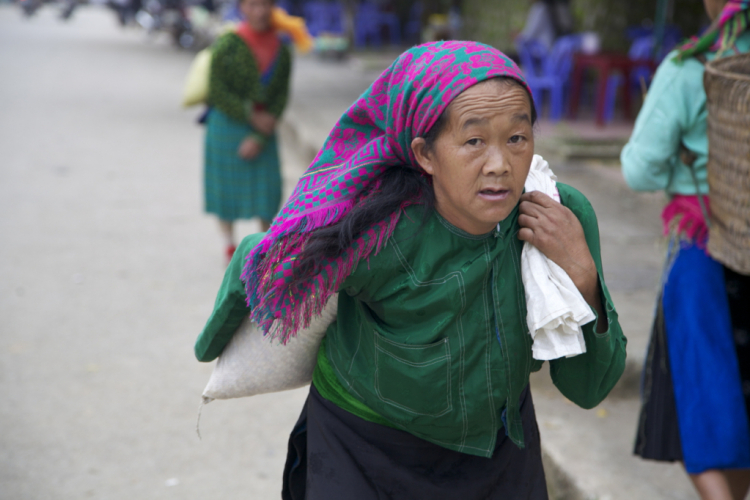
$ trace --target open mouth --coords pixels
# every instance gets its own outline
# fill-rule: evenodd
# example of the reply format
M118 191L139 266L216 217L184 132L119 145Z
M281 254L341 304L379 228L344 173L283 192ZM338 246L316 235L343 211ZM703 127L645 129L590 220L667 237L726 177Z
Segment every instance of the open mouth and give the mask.
M479 194L482 198L492 201L502 200L506 198L509 194L510 190L499 188L488 188L480 191Z

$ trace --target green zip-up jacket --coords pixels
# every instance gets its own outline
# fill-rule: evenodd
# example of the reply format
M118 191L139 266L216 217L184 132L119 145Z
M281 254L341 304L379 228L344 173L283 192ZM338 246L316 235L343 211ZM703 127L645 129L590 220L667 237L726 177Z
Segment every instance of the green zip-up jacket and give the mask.
M499 430L505 425L507 434L519 447L524 445L518 401L532 371L540 370L542 363L532 358L520 264L523 242L518 239L518 207L499 226L498 230L476 237L456 228L434 212L423 222L421 206L412 206L401 219L393 236L378 254L361 263L340 288L337 320L328 328L312 381L323 397L360 417L407 431L423 439L460 452L491 457ZM583 327L587 350L586 354L552 361L550 373L555 384L568 399L585 408L592 408L604 399L619 378L624 368L626 343L606 285L600 277L601 300L607 315L607 331L594 333L595 320ZM230 314L217 313L228 300L217 301L217 308L196 345L196 356L207 361L218 355L244 314L244 293L239 279L240 265L231 264L225 283L235 291L219 294L243 305ZM597 222L592 207L583 195L565 184L558 184L562 203L572 210L580 221L601 278L602 273ZM220 326L231 316L238 315L222 333Z
M277 117L281 115L286 106L289 92L291 65L291 53L289 47L282 43L276 60L273 65L273 73L267 85L263 85L257 63L251 51L239 35L234 32L229 32L222 35L213 43L212 50L209 89L207 100L208 104L217 108L235 120L245 123L247 119L249 106L253 104L263 104L268 112Z
M212 50L210 77L207 104L216 108L237 122L246 123L255 105L263 105L267 111L278 118L283 112L288 102L292 58L290 49L286 44L282 43L275 61L269 71L273 72L266 84L264 84L256 61L250 49L236 32L229 32L222 35L213 43ZM257 132L250 133L259 143L265 144L268 138Z

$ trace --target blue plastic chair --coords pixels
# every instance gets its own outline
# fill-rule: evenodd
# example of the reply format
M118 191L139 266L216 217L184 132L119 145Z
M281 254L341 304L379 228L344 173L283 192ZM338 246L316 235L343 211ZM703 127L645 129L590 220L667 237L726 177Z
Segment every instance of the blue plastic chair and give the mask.
M550 120L557 121L563 117L564 107L564 98L569 86L573 63L573 54L580 49L580 37L576 35L569 35L557 39L552 47L545 56L543 44L533 41L519 42L519 53L527 82L531 90L537 112L541 115L543 108L543 93L546 91L550 97Z
M542 66L548 55L548 51L544 44L536 40L530 40L518 43L517 42L516 47L522 68L525 76L542 76Z
M422 30L422 18L424 11L424 7L422 1L417 1L412 6L410 10L408 20L404 27L404 37L410 42L418 42L421 40Z
M288 14L292 14L292 12L293 6L291 2L286 0L276 0L275 5L277 7L279 7L285 10Z
M222 13L221 17L222 21L229 22L240 22L245 18L241 12L237 3L233 2L222 9Z
M332 2L327 4L328 14L328 24L326 30L327 33L342 35L344 34L343 9L341 2Z
M651 34L634 40L628 53L630 60L646 60L653 59L653 55L655 40ZM611 75L608 80L605 98L605 104L604 117L605 123L610 122L614 115L614 111L617 93L620 87L623 83L623 75ZM633 67L630 74L631 80L627 84L625 91L631 92L635 89L637 91L641 89L641 81L645 81L646 87L650 86L650 81L653 75L650 67L644 65Z
M675 25L667 25L664 29L661 47L658 54L654 54L658 63L683 39L682 33L679 27ZM643 38L655 36L653 27L632 26L625 29L626 37L633 42Z
M634 41L629 52L630 59L635 60L652 60L655 43L654 37L648 37ZM634 67L631 71L631 85L639 89L641 80L646 81L647 88L653 75L650 67L646 65L641 65Z
M359 6L355 18L355 45L361 47L367 45L368 41L375 46L380 46L383 42L381 33L382 27L387 27L392 45L401 43L401 29L399 19L394 13L382 12L379 10L378 6L370 2L362 2Z
M318 36L323 33L343 34L342 9L341 5L337 2L312 1L307 3L303 6L303 13L307 26L308 32L313 36Z

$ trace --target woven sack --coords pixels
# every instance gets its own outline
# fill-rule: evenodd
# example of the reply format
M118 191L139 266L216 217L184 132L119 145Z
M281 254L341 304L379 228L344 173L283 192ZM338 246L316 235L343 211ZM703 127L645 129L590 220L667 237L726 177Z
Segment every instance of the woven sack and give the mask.
M707 63L704 78L708 110L707 131L709 144L708 169L708 178L711 208L708 248L710 254L717 260L738 273L750 275L750 54L741 54L718 59Z
M223 351L216 364L209 381L203 393L203 402L207 403L215 399L229 399L294 389L307 385L311 382L320 343L329 325L337 318L338 294L333 294L320 316L313 318L309 327L300 331L284 345L265 336L260 328L246 317Z
M183 92L182 106L187 107L203 103L205 103L208 96L210 74L211 58L211 48L206 48L197 53L189 69Z

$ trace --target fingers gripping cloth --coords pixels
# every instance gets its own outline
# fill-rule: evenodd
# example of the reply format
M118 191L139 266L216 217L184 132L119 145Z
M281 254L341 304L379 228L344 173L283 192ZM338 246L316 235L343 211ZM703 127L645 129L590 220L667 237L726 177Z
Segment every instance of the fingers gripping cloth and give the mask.
M338 223L356 204L366 203L378 191L380 177L388 168L399 165L419 168L411 149L412 140L425 134L453 99L470 86L493 77L514 78L530 92L517 66L497 49L475 42L448 41L430 43L412 48L400 56L345 113L331 131L323 147L299 182L264 238L247 257L242 278L245 285L252 319L266 332L284 343L321 311L329 298L362 260L378 252L387 242L408 202L389 216L362 232L339 257L323 261L320 272L303 280L295 279L296 262L313 230Z
M530 243L525 242L521 257L521 268L527 306L527 324L533 341L532 352L534 359L547 360L573 356L587 352L581 326L594 320L595 316L571 279L564 270ZM525 186L526 191L541 191L560 203L560 197L555 183L556 177L545 160L540 155L534 155Z

